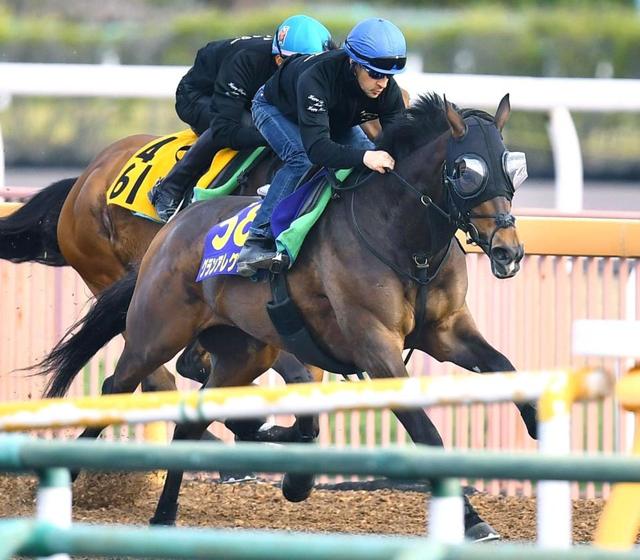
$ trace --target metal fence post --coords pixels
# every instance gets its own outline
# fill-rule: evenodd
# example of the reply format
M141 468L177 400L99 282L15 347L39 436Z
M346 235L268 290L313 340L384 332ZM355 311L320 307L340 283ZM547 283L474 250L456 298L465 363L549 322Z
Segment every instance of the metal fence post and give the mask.
M36 498L36 521L44 521L61 528L70 528L72 521L72 502L71 479L69 470L64 468L51 468L39 472L39 485ZM48 557L48 560L70 560L69 554L56 554Z
M574 398L574 383L571 375L563 372L554 377L540 399L538 411L539 421L538 427L539 449L540 453L559 454L568 454L570 450L570 411ZM572 543L572 505L569 481L547 481L537 482L537 519L538 545L542 547L569 548Z
M464 505L459 480L453 478L433 479L431 483L432 492L429 509L428 538L438 543L455 544L463 542L464 536Z
M555 207L560 210L571 212L577 212L583 209L583 166L579 138L569 110L565 107L555 107L550 112L549 133L555 168Z

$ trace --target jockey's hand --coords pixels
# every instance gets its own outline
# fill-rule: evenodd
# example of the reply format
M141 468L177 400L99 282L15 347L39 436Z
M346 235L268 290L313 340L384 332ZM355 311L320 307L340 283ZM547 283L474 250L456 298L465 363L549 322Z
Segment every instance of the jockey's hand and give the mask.
M364 165L370 169L379 173L385 173L389 170L394 169L395 161L391 155L385 151L380 150L376 151L370 151L365 152L363 159Z

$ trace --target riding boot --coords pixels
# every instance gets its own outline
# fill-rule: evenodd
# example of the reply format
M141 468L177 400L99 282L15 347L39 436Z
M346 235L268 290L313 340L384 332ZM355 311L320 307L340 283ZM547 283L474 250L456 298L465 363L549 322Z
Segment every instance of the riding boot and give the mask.
M238 257L237 264L237 271L240 276L247 277L253 276L259 269L270 269L273 258L276 257L275 244L273 239L252 234L250 234L245 243Z
M189 188L193 187L202 174L204 174L211 163L215 152L215 148L212 132L208 128L188 150L183 157L171 170L168 174L155 185L149 195L150 200L155 207L159 217L164 221L168 221L177 210L185 194Z

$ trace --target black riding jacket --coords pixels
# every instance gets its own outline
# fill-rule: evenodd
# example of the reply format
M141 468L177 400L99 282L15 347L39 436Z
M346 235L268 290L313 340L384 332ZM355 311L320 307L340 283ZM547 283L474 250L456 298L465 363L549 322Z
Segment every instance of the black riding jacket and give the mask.
M185 114L185 120L201 133L193 123L206 119L207 115L196 114L208 109L210 118L209 125L215 141L217 145L230 147L238 150L266 145L266 141L255 127L242 124L243 113L250 110L252 100L256 92L277 69L272 52L272 36L255 36L216 41L209 43L198 51L194 64L180 82L176 94L176 109L181 117Z
M354 69L350 64L348 55L344 50L338 49L311 56L303 55L288 58L266 84L264 93L268 102L274 105L287 117L298 124L305 149L311 162L331 168L349 168L362 165L365 150L336 143L332 138L361 123L379 118L383 127L402 113L404 104L400 88L392 77L387 86L377 99L367 97L358 85Z

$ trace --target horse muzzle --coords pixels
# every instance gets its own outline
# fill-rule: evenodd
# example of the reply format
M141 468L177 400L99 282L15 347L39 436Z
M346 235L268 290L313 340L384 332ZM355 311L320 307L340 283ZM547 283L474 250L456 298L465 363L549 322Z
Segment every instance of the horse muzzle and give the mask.
M520 270L520 263L524 255L524 246L520 244L513 246L507 246L497 245L492 247L489 254L492 272L494 276L500 279L512 278Z

